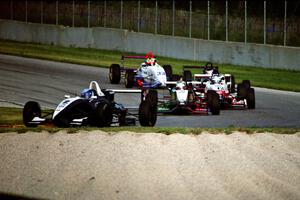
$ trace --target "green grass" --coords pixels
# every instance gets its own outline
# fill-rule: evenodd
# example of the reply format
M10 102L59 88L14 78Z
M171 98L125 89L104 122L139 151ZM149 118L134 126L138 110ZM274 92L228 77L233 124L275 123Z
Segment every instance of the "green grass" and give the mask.
M43 59L64 62L103 67L108 67L113 63L120 63L122 52L119 51L102 50L89 48L71 48L48 45L34 44L0 40L0 53L5 54L17 55L19 56ZM224 65L218 64L221 73L230 73L235 75L236 83L238 83L245 79L250 79L253 86L261 87L284 90L300 92L300 71L263 68L255 67L224 64ZM173 66L173 73L182 74L182 65L203 65L207 62L198 62L187 60L182 60L156 56L160 65L169 64ZM129 66L138 67L141 61L136 60L126 60L126 64ZM128 52L123 52L126 54L133 54Z
M204 132L208 132L212 134L219 134L221 133L226 134L230 134L236 131L243 132L247 134L260 133L266 132L282 134L292 134L300 132L300 128L258 128L254 127L250 128L246 128L234 127L230 126L226 128L193 128L171 127L144 127L136 126L114 127L107 127L103 128L91 127L81 127L63 128L59 128L51 126L39 126L36 128L28 128L23 125L22 118L22 108L14 108L0 107L0 133L15 132L19 133L32 132L37 132L46 131L50 133L55 133L59 131L63 130L70 134L75 134L80 131L93 131L98 130L106 132L112 134L123 131L127 131L139 133L160 133L168 135L176 133L183 134L189 134L198 135Z

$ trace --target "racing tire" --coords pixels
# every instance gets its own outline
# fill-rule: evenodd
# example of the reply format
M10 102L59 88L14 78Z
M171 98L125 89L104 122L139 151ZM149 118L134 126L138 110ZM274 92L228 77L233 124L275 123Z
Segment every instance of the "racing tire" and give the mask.
M235 86L235 79L234 75L231 75L231 87L230 85L229 91L230 93L234 93L236 91Z
M220 113L221 106L219 100L219 96L215 91L211 90L209 90L207 94L208 96L207 95L208 101L208 106L213 116L214 115L219 115Z
M116 64L112 64L110 67L109 71L109 75L110 83L113 84L119 84L121 78L121 74L120 65Z
M110 126L112 122L113 114L111 106L109 102L107 101L103 101L98 104L96 110L95 115L92 120L91 123L91 125L99 127L105 127Z
M29 101L24 105L23 112L23 122L26 127L37 127L37 124L30 124L30 123L34 117L41 117L41 110L40 106L37 102L33 101Z
M128 70L127 70L125 74L125 87L128 88L132 88L134 85L134 71Z
M172 79L172 81L179 81L182 77L182 76L177 74L173 74Z
M247 89L248 89L252 86L251 85L249 80L243 80L242 83L245 87Z
M144 101L149 101L151 105L156 107L158 102L158 94L157 90L151 89L149 90L143 89L141 95L141 102Z
M153 107L155 106L151 105L151 102L146 100L141 102L139 108L139 121L141 126L148 126L153 127L155 125L157 118L157 107Z
M186 69L183 73L183 81L192 81L192 75L191 71L187 70Z
M167 80L169 81L173 80L173 74L171 65L163 65L163 68L166 74Z
M255 93L254 88L249 88L248 91L246 101L247 101L247 105L248 109L255 109Z
M239 83L237 86L237 95L238 99L246 99L248 93L248 89L247 89L246 85L242 84L244 83Z

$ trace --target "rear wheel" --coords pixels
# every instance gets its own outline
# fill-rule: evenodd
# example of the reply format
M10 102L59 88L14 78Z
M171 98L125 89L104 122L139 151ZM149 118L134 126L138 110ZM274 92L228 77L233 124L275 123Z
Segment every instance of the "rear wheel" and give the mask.
M130 70L127 70L125 74L125 87L128 88L132 88L134 85L134 72Z
M220 113L220 107L219 96L215 91L209 90L207 95L208 101L208 106L210 110L213 115L219 115Z
M249 88L248 91L247 98L246 98L248 109L255 109L255 93L254 88Z
M97 105L96 111L91 121L91 125L95 126L100 127L110 126L112 122L113 115L112 114L112 109L110 103L106 101L103 101Z
M249 80L243 80L242 83L245 87L247 89L248 89L252 86L251 85Z
M245 99L247 96L248 90L246 86L244 84L240 83L239 83L237 87L237 95L239 99Z
M40 106L37 102L33 101L30 101L26 103L23 109L23 122L26 127L37 127L37 124L32 124L30 123L34 117L41 117L41 110Z
M170 81L174 78L173 77L172 69L171 65L163 65L163 68L166 74L167 80Z
M186 81L192 81L192 75L191 71L187 70L186 69L183 73L183 80Z
M118 84L120 82L121 74L120 65L116 64L112 64L110 67L109 71L109 75L110 83L114 84Z

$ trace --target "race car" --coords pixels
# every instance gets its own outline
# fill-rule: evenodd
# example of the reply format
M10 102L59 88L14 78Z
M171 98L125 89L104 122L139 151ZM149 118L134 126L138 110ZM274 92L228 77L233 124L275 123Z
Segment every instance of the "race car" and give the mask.
M235 79L234 75L228 74L223 74L219 73L219 68L211 63L208 63L204 66L183 66L183 74L184 80L192 80L200 82L202 86L206 91L211 90L215 91L219 94L221 106L222 109L235 108L243 109L246 108L251 109L255 109L255 93L254 88L251 88L251 84L249 80L244 80L235 87ZM193 78L191 73L189 69L203 69L203 73L196 73Z
M118 64L111 64L109 71L109 77L110 83L115 84L119 84L122 76L123 79L124 77L125 87L128 88L136 87L141 88L161 88L166 87L166 81L171 80L172 74L172 67L169 65L165 65L162 67L158 64L154 55L152 52L149 52L145 55L147 56L139 55L130 56L132 55L122 55L121 60L121 66ZM125 67L125 59L142 59L146 61L141 64L140 68L137 69L132 67Z
M32 101L26 103L23 109L23 122L26 127L35 127L41 124L53 123L55 125L59 127L65 127L85 125L100 127L115 125L123 126L124 125L135 125L137 120L139 120L141 126L155 126L157 115L155 101L150 101L148 96L143 98L138 108L138 114L130 113L128 108L126 108L121 104L114 102L114 93L138 93L143 94L141 90L123 90L101 89L96 81L92 81L87 89L82 90L81 95L73 97L66 95L64 100L59 103L55 110L47 113L42 113L39 103Z
M163 97L158 99L158 113L169 114L205 114L220 115L220 108L219 95L215 91L211 90L206 91L200 86L201 82L191 81L183 81L182 79L176 82L172 81L173 82L167 82L168 85L172 87L169 88L169 94L163 94Z

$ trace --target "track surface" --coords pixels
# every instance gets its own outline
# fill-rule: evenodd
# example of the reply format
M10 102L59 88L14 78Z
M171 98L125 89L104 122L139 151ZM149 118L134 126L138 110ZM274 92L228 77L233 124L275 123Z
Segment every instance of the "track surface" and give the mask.
M108 69L56 62L33 59L4 55L0 55L0 80L1 100L23 104L30 100L38 101L42 107L54 108L64 97L65 94L79 94L82 89L88 87L90 81L94 80L98 82L102 88L125 89L122 80L120 85L110 85L108 77ZM256 110L222 110L220 116L195 116L191 115L187 116L159 116L156 126L197 127L226 127L230 126L241 127L300 127L300 93L279 91L260 88L255 88L256 96ZM137 106L139 103L139 95L116 95L116 101L125 105L132 106Z

